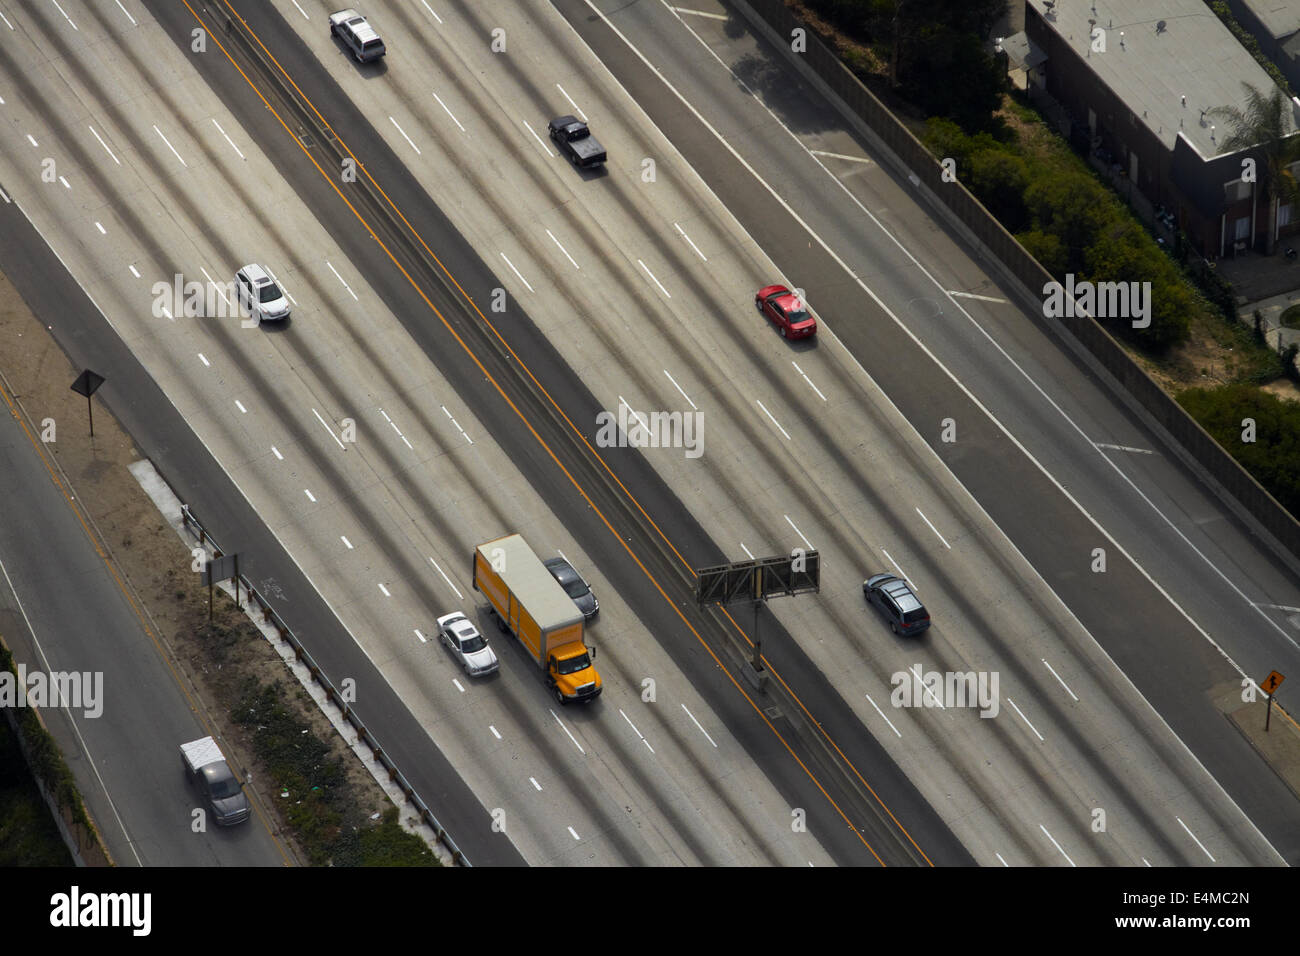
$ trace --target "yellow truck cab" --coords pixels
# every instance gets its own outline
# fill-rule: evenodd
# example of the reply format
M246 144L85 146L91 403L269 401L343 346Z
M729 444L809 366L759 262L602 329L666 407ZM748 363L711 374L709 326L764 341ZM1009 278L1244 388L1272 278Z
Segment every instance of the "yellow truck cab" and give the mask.
M603 683L593 664L595 649L584 643L584 616L522 537L514 534L481 545L475 549L472 578L473 586L488 600L502 629L515 635L545 673L548 688L561 705L573 701L590 702L600 695Z

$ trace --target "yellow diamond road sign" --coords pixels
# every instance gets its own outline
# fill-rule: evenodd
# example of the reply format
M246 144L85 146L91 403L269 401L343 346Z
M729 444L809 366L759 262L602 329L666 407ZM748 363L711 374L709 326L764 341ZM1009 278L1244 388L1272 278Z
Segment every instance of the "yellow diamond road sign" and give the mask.
M1267 693L1272 695L1286 678L1277 671L1272 671L1268 677L1260 686Z

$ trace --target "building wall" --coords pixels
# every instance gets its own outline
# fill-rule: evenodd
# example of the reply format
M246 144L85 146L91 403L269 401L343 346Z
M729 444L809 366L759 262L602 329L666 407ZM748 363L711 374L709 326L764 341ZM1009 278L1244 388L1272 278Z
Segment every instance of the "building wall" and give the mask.
M1137 189L1154 205L1161 205L1174 211L1193 248L1206 257L1219 256L1225 207L1221 197L1221 172L1205 164L1200 170L1185 164L1178 172L1183 188L1175 180L1171 154L1160 135L1151 129L1092 72L1087 61L1043 21L1038 11L1031 6L1026 9L1026 33L1049 55L1043 69L1047 92L1070 112L1074 126L1071 138L1077 143L1095 143L1097 139L1088 133L1089 109L1095 114L1095 136L1127 174L1130 168L1130 154L1136 155L1138 163ZM1268 222L1261 216L1255 225L1254 241L1262 246ZM1230 220L1249 214L1250 202L1235 204L1229 215ZM1186 123L1200 123L1200 111L1189 108ZM1231 255L1232 245L1229 240L1225 252Z

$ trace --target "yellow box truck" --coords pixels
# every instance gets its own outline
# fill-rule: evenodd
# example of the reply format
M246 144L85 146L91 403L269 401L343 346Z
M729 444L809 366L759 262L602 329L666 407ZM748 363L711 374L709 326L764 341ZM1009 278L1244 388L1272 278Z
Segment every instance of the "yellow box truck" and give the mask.
M573 701L590 702L600 695L602 688L601 678L594 667L595 650L583 642L584 616L521 535L513 534L478 546L474 554L472 584L490 603L502 628L515 635L546 674L547 686L561 705Z

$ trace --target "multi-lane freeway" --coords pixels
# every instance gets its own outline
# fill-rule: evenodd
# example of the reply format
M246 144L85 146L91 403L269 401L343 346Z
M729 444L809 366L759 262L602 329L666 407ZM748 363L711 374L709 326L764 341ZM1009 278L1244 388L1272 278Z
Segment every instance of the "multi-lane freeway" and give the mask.
M382 61L358 65L327 28L332 5L311 0L32 2L5 11L0 30L0 265L73 360L108 375L101 398L221 541L238 541L254 582L275 581L272 602L329 673L358 678L358 707L474 863L649 865L1279 865L1300 859L1297 798L1216 707L1225 686L1297 665L1296 569L1203 484L1125 403L1037 322L788 61L728 5L600 0L415 0L363 9L387 44ZM558 708L524 652L493 627L468 578L474 546L512 532L579 567L602 603L591 633L605 687L595 705ZM799 548L820 553L821 591L727 614L693 606L694 569ZM228 281L245 262L266 265L293 306L283 326L157 307L155 283ZM997 710L891 704L894 676L916 670L997 675ZM699 413L698 449L603 447L600 413ZM881 570L908 578L933 618L923 637L896 637L863 600L862 579ZM498 677L469 680L432 640L436 618L456 609L478 622L502 661ZM804 291L820 322L814 338L787 342L754 310L754 291L776 281ZM576 171L546 138L546 121L564 113L587 119L609 153L602 171ZM47 561L0 525L0 556L20 591L58 586ZM770 679L758 690L738 662L757 630ZM85 669L83 638L64 634L51 666ZM138 714L115 721L111 682L102 733L142 733ZM156 722L154 743L166 753L188 729ZM98 788L129 805L131 780L102 778ZM164 704L177 694L159 667L146 682ZM109 641L138 642L125 614ZM41 483L29 461L15 481Z

